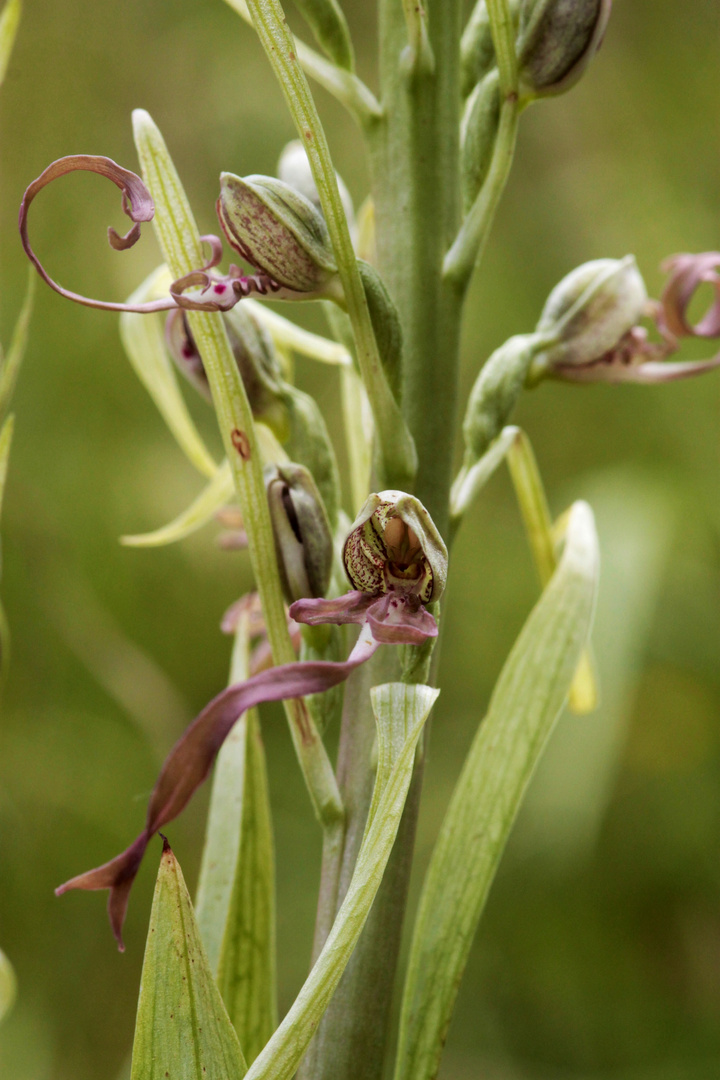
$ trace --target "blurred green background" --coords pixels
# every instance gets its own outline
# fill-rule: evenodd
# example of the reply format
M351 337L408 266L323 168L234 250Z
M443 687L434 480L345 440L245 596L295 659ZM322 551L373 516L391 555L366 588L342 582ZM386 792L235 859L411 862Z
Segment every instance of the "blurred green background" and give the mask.
M707 1080L720 1076L720 376L663 387L583 388L549 384L528 395L517 415L533 439L555 513L582 494L595 506L605 561L595 641L604 703L594 718L564 718L533 786L494 888L464 981L441 1075L444 1080ZM0 1075L15 1080L115 1080L129 1051L154 871L149 857L130 906L124 957L116 954L99 894L52 895L54 885L116 853L137 833L159 760L188 720L225 681L229 650L217 627L225 607L250 585L246 556L220 552L211 530L159 552L124 549L116 538L162 525L186 505L202 486L173 443L121 352L114 315L80 309L40 287L28 354L16 397L16 435L3 522L3 595L13 633L12 666L0 717L0 942L16 966L21 996L0 1034ZM665 254L718 247L718 51L720 12L714 0L618 0L602 52L582 83L563 99L542 103L525 114L515 170L467 310L462 383L468 389L482 361L507 335L532 329L549 288L579 261L634 252L655 296ZM23 187L57 156L99 152L135 168L129 111L145 106L163 129L204 231L213 230L218 172L271 172L292 127L257 41L221 0L97 4L28 0L12 65L0 97L0 335L6 344L24 291L26 268L15 229ZM415 894L464 752L481 717L500 665L538 592L509 482L501 471L463 527L453 558L444 655L419 840ZM45 191L33 211L34 244L63 284L104 298L122 298L159 260L150 229L134 251L118 256L105 245L105 225L120 224L116 193L96 178L79 174ZM281 714L268 709L265 725L277 841L281 1010L289 1005L307 970L321 845ZM367 191L359 136L340 108L318 90L335 158L358 204ZM170 838L192 886L196 880L207 792L171 827ZM374 85L374 4L345 0L364 76ZM318 396L337 433L338 389L335 372L300 362L297 381ZM211 445L218 445L207 408L191 403ZM301 311L307 325L320 328L315 311Z

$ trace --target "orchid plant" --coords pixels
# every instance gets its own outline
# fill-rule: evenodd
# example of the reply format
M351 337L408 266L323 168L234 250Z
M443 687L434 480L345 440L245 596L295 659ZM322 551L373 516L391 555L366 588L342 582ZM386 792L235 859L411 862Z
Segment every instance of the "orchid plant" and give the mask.
M591 509L580 500L553 524L528 436L509 421L519 397L545 379L651 383L698 375L720 366L720 354L704 361L670 360L686 337L720 338L720 254L676 255L667 261L668 283L659 300L650 300L634 257L590 261L570 272L551 292L534 331L509 338L483 365L464 409L462 466L454 477L459 340L465 299L511 168L521 114L534 101L565 92L581 77L603 41L611 0L478 0L463 31L460 0L380 0L380 91L377 95L356 75L352 40L338 0L295 0L321 52L294 38L279 0L227 0L257 34L287 101L299 138L283 150L276 177L222 173L217 208L220 232L240 264L222 270L222 237L201 236L161 132L145 110L132 118L142 176L99 155L73 155L54 162L27 188L20 210L20 234L27 255L47 285L74 302L118 312L124 348L177 442L208 483L186 512L154 533L124 539L139 547L175 542L218 517L228 527L223 546L248 549L258 592L233 604L222 623L234 637L230 684L210 702L171 749L151 795L144 828L126 850L100 867L75 876L56 890L109 890L109 917L119 948L131 888L151 839L180 813L216 765L196 906L165 838L146 950L132 1062L132 1080L178 1076L371 1080L393 1067L395 1080L430 1080L436 1075L459 984L490 885L531 775L566 700L576 712L592 711L597 697L589 640L598 579L598 546ZM448 551L466 512L501 461L507 461L543 590L508 658L459 779L428 868L413 931L398 1031L391 1041L388 1020L398 964L429 715L433 708ZM291 735L324 843L311 971L288 1014L277 1024L272 826L257 706L283 700ZM143 224L153 221L165 260L125 303L95 299L67 290L50 277L30 243L29 207L48 183L77 170L92 171L118 186L131 227L124 237L109 229L109 243L118 252L136 244ZM372 189L358 214L335 170L307 76L333 94L360 127L369 156ZM293 351L340 368L349 486L342 490L332 441L317 403L292 384ZM227 457L219 466L205 446L184 403L177 372L213 406ZM328 337L310 334L266 305L266 301L318 301L327 317ZM699 287L710 283L715 295L708 312L695 324L688 313ZM333 722L341 727L338 760L333 766L323 736Z

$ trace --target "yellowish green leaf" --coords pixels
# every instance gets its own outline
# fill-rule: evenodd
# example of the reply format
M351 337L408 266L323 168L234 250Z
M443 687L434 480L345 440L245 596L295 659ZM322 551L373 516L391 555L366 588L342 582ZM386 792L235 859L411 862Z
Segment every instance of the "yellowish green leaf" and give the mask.
M216 513L232 499L234 492L234 486L229 464L225 459L208 484L190 506L171 522L159 529L149 533L124 536L120 539L125 546L142 547L153 547L171 544L183 539L201 528L213 519Z
M22 0L8 0L0 16L0 86L3 83L13 48L22 11Z
M181 869L169 845L165 842L156 884L144 961L133 1050L131 1080L240 1080L246 1074L246 1066L236 1033L229 1019L209 966Z
M150 395L178 444L193 465L203 474L209 477L214 476L217 467L191 417L179 387L174 369L165 345L162 316L124 312L120 315L120 335L127 355L136 373ZM172 279L166 267L162 266L154 271L128 299L130 304L139 304L167 293Z
M525 791L568 694L574 672L589 635L596 598L599 557L593 515L587 503L575 503L570 516L563 555L555 573L527 621L506 662L492 696L487 716L480 726L455 789L426 876L415 926L403 999L395 1080L432 1080L436 1075L457 992L475 932L495 873Z

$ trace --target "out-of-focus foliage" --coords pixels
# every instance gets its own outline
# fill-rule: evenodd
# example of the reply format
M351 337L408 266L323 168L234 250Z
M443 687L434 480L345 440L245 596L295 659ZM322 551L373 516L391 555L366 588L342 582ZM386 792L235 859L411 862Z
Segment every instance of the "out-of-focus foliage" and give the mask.
M555 514L584 493L594 501L605 560L595 647L605 696L602 727L583 719L564 720L494 887L458 1001L440 1080L709 1080L720 1074L720 466L718 459L719 377L654 388L545 385L526 397L516 417L533 441ZM125 957L117 956L98 895L52 896L53 886L118 851L137 832L159 758L197 709L225 684L229 645L217 629L222 610L250 584L247 555L218 551L210 529L162 550L122 548L117 536L151 531L193 500L199 485L123 356L114 315L78 308L39 288L30 342L14 401L16 428L3 514L3 593L15 649L0 716L0 937L17 971L20 995L0 1034L0 1075L19 1080L89 1080L116 1076L130 1048L154 874L144 869L128 919ZM536 105L524 116L515 170L468 307L463 387L469 389L481 361L510 334L533 329L549 289L575 265L592 258L634 253L651 292L660 290L659 260L670 252L718 247L717 11L703 0L617 2L603 48L582 83L561 99ZM24 260L14 232L21 192L49 161L68 152L101 152L134 167L130 109L145 106L162 126L204 232L213 229L219 172L270 173L293 128L261 52L247 27L221 1L106 4L36 2L21 28L0 98L0 338L8 341L27 283ZM417 866L423 869L462 760L500 667L538 592L510 484L500 470L463 526L452 556L440 696L433 723ZM113 254L105 243L105 225L121 225L117 194L92 176L77 175L48 188L31 211L36 248L63 284L107 298L125 298L161 260L150 231L132 252ZM263 716L277 848L281 1016L306 976L321 843L279 710ZM337 165L359 206L366 192L357 134L338 106L318 91ZM205 795L171 828L170 839L194 890L204 826ZM372 4L344 0L361 72L374 86ZM339 373L298 361L298 383L317 396L337 436ZM189 409L217 459L220 448L208 409L189 395ZM591 823L583 833L564 828L572 817ZM305 325L324 329L314 310Z

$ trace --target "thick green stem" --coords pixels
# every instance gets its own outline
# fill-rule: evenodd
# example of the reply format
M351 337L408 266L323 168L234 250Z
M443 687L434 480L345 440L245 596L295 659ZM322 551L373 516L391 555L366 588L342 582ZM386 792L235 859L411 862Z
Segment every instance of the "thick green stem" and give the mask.
M367 302L325 133L306 79L295 52L296 47L279 0L249 0L248 5L257 34L277 77L307 155L332 243L347 310L355 336L357 359L373 412L383 480L386 486L405 488L411 483L416 464L416 451L389 385L378 351Z
M418 449L418 472L414 488L442 532L446 532L456 412L460 321L462 296L454 283L443 278L443 258L459 226L459 68L460 4L454 0L436 0L428 5L428 28L434 68L407 66L408 30L399 0L382 0L380 34L384 117L370 131L379 269L400 313L404 335L403 412ZM377 1080L382 1073L410 871L421 784L421 769L417 768L396 845L366 927L308 1053L301 1074L304 1080ZM372 792L374 729L368 687L395 676L379 666L401 662L394 650L384 650L348 687L341 737L338 778L346 808L347 826L337 897L341 900L359 850ZM324 866L324 884L330 889L337 866Z

